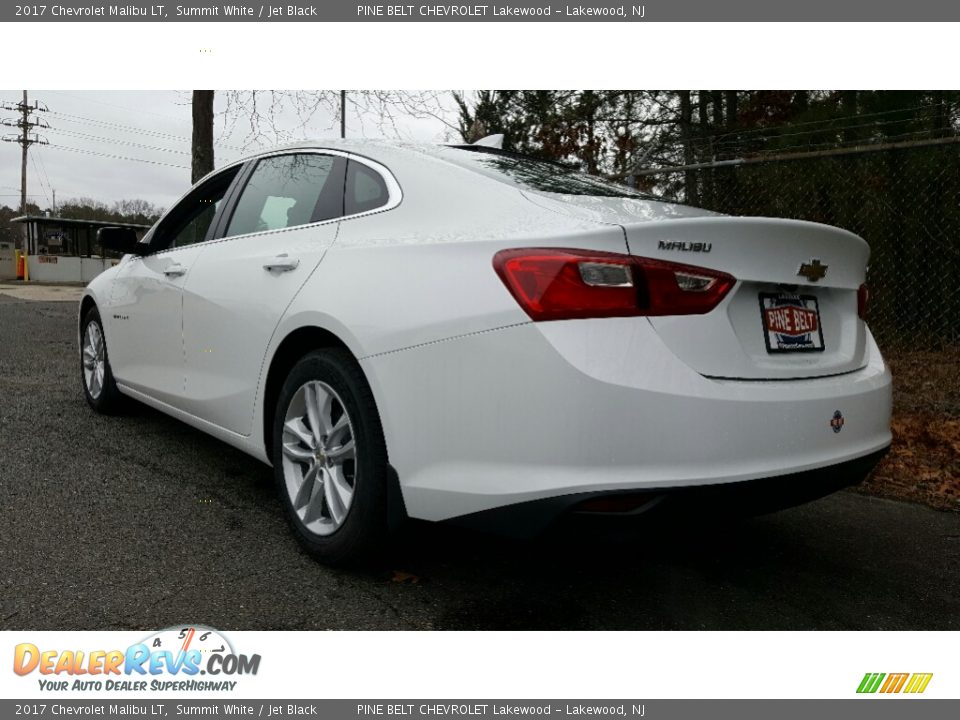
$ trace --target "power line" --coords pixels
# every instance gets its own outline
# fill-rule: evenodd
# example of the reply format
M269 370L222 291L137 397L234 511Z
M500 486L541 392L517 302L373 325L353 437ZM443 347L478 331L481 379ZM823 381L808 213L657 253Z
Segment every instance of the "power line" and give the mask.
M48 186L51 190L53 197L52 199L53 209L56 210L56 192L48 175L43 158L43 154L38 150L35 155Z
M53 115L64 120L81 124L91 124L125 132L146 135L173 140L189 144L193 142L191 138L161 131L138 127L116 122L52 111ZM234 150L240 152L247 152L245 148L228 145L220 141L215 140L214 144L226 149Z
M50 91L57 94L64 95L81 101L118 109L122 110L131 114L136 114L139 118L144 114L154 115L154 116L171 120L180 124L187 125L191 122L189 119L148 110L142 108L138 109L131 108L123 105L108 102L90 97L78 95L62 91Z
M48 192L44 185L37 163L35 154L31 154L30 159L33 164L34 168L36 172L37 179L42 191L48 202L50 202L50 197Z
M880 130L893 125L929 120L930 116L920 114L905 118L884 120L803 130L796 132L777 132L781 130L790 130L808 123L789 124L773 128L759 129L740 133L739 137L732 133L725 133L711 137L687 138L670 138L663 146L679 146L687 143L698 154L728 154L751 146L758 147L790 138L791 145L774 148L778 152L788 148L836 146L838 142L805 143L800 139L820 137L826 134L836 134L854 130ZM866 118L876 115L887 115L894 111L859 116L848 116L845 120ZM920 135L931 132L928 128L911 132ZM926 110L931 106L921 106L915 109ZM760 132L769 132L769 135L756 135ZM887 136L884 141L897 136ZM863 142L864 138L859 138L856 142Z
M766 163L861 154L882 151L919 148L960 143L960 136L947 136L949 137L931 138L915 140L901 140L890 142L842 147L834 147L824 150L779 153L723 160L714 160L692 164L635 170L633 174L641 176L672 174L693 170L702 170L710 168L731 167Z
M777 155L790 151L817 151L823 149L835 149L839 151L848 149L852 147L879 148L889 145L911 140L923 141L931 138L930 130L919 130L885 136L879 140L855 140L845 143L830 142L816 143L801 143L783 146L778 146L770 149L750 153L751 156Z
M167 147L148 145L131 141L123 140L67 130L57 128L50 131L66 135L73 137L98 141L113 144L118 144L146 149L190 156L190 152Z
M843 116L839 117L795 123L788 123L779 126L760 128L756 128L749 130L734 130L717 136L724 137L728 135L748 135L774 131L784 128L792 129L800 127L843 122L848 120L855 121L898 113L907 113L916 110L934 110L939 107L946 107L945 103L914 106L884 111ZM836 129L843 129L842 126Z
M865 128L876 129L893 125L928 120L932 117L920 113L906 118L867 122L804 130L797 132L775 132L780 129L792 130L794 126L789 125L768 129L772 133L767 136L760 136L756 135L740 138L732 137L727 134L718 136L718 140L722 143L729 142L733 143L775 140L788 137L801 137L821 135L827 133L842 133Z
M162 138L184 142L189 140L185 137L162 131L126 125L121 123L61 113L53 112L54 116L67 122L86 125L90 125L101 128L106 128L123 132Z
M49 144L49 147L96 156L107 158L137 162L186 170L190 167L146 159L99 152L91 150L54 144Z

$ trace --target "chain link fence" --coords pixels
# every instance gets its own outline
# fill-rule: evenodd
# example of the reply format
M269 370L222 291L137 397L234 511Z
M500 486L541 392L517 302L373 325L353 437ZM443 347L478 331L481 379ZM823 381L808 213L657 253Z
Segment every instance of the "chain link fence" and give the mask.
M871 292L868 324L896 371L899 407L927 409L960 417L960 142L960 138L948 137L915 142L725 160L678 168L649 169L639 173L639 184L667 198L730 214L786 217L814 221L844 228L866 239L872 250L867 282Z
M688 170L677 168L644 171L644 175L655 180L658 194L724 213L795 218L838 226L862 236L872 248L868 279L871 295L869 323L874 334L885 349L938 350L960 349L960 143L943 144L843 154L817 153L793 155L786 159L763 159L744 164L704 164Z

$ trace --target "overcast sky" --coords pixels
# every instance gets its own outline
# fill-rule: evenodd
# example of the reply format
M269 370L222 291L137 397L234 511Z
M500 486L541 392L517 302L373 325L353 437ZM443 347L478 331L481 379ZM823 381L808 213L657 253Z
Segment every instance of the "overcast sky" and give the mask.
M90 197L111 205L117 200L139 198L167 208L190 187L191 91L68 91L30 90L29 101L38 100L50 110L35 116L51 126L37 131L51 144L31 146L28 162L28 198L45 209L52 205L52 190L56 190L58 205L71 198ZM228 91L217 91L215 100L216 167L260 148L302 139L339 137L339 123L328 107L321 106L304 122L295 109L304 104L284 101L276 111L276 134L267 122L261 126L267 137L251 140L248 113L228 110ZM347 137L395 137L424 142L441 142L458 140L443 121L433 118L415 119L398 112L393 126L384 126L372 112L361 117L348 109ZM0 142L0 204L18 207L20 185L20 145L12 142ZM11 105L22 100L22 90L0 90L0 102ZM457 117L447 93L441 99L445 121L455 123ZM269 95L257 95L260 109L269 105ZM16 112L0 111L0 118L16 119ZM4 138L16 134L17 128L2 128Z

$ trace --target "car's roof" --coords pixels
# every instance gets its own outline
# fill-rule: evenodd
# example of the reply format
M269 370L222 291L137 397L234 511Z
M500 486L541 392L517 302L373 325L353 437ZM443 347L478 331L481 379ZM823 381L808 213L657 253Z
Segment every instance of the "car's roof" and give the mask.
M471 176L474 183L496 182L531 191L564 194L581 194L585 185L603 184L604 180L589 178L580 183L580 190L566 188L558 179L538 185L529 172L515 174L495 163L493 168L486 162L476 162L480 156L494 156L510 163L528 162L540 165L555 165L563 176L577 174L575 168L501 149L483 145L456 143L421 143L399 140L357 138L353 139L336 139L306 140L259 151L239 160L235 164L278 153L312 150L318 151L331 150L352 154L381 164L392 172L413 172L406 177L433 177L431 171L437 162L457 168L463 178ZM652 201L657 199L623 187L614 192L585 192L591 196L627 197L632 199Z
M330 149L363 154L367 151L386 150L398 150L435 152L445 146L441 144L417 143L413 142L363 138L359 139L336 139L320 139L300 141L257 151L246 156L241 160L246 160L265 155L294 150L315 149Z
M307 150L331 150L348 153L382 163L388 166L400 161L423 161L429 158L444 159L444 155L458 145L433 144L394 140L362 138L356 139L336 139L310 139L262 149L247 154L215 169L201 180L200 182L227 168L237 166L258 158L275 154Z

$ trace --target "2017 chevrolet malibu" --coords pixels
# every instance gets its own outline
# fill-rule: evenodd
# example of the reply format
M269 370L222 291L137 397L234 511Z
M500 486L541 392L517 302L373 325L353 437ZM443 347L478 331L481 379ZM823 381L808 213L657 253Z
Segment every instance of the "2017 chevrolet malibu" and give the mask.
M270 464L294 534L308 551L326 562L351 561L376 549L398 518L495 522L533 529L563 511L637 513L659 497L695 488L768 497L786 506L863 479L890 443L891 377L865 321L867 246L861 238L837 228L793 220L725 216L653 199L624 186L484 145L432 146L342 141L282 148L229 165L201 180L138 241L127 229L108 229L101 236L105 247L126 253L121 262L92 281L82 297L79 328L82 382L86 399L96 411L112 412L123 394L159 409Z

